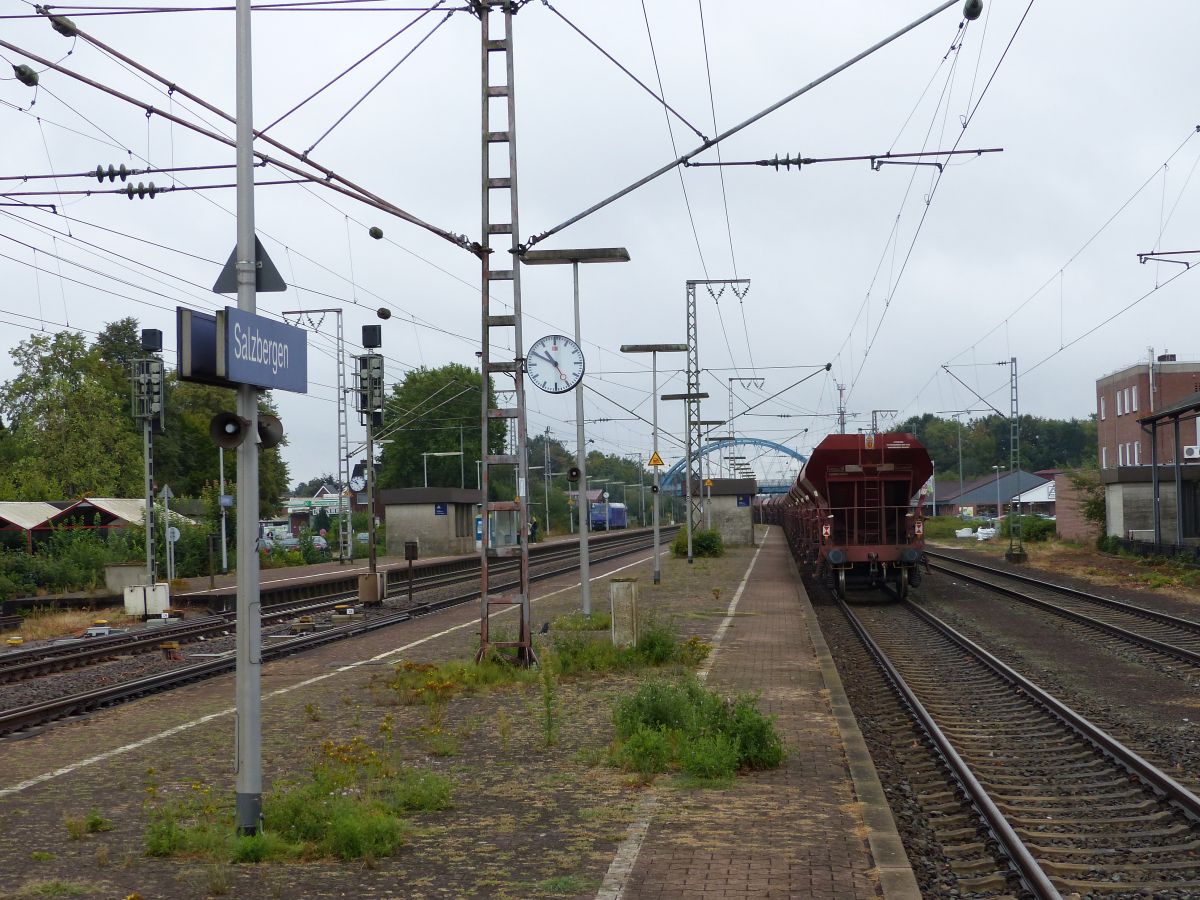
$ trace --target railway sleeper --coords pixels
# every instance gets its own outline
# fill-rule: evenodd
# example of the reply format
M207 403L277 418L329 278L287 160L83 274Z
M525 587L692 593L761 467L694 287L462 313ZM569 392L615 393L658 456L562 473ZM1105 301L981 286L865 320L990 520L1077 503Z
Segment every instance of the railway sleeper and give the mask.
M1085 844L1089 842L1108 842L1110 838L1086 832L1055 832L1051 833L1041 832L1036 833L1023 829L1014 829L1026 844L1033 848L1038 840L1051 840L1068 842L1072 845ZM1139 829L1136 833L1141 837L1153 838L1158 837L1170 837L1181 832L1189 832L1193 829L1187 824L1180 822L1176 822L1169 827L1151 830ZM1052 843L1043 846L1054 846Z
M1173 854L1195 853L1200 850L1200 841L1191 841L1186 843L1173 845L1158 844L1151 846L1134 847L1124 846L1120 848L1102 847L1073 847L1045 846L1034 844L1027 845L1031 851L1035 851L1040 854L1063 857L1096 855L1094 854L1129 857L1162 854ZM1148 836L1137 832L1136 837L1144 839Z

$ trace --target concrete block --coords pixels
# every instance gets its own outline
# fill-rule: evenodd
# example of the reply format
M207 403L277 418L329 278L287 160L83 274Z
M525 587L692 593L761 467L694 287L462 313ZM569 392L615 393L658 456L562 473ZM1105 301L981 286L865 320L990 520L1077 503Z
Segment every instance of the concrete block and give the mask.
M610 591L610 608L612 641L615 646L631 646L636 644L638 639L637 623L638 619L638 578L615 578L609 581Z

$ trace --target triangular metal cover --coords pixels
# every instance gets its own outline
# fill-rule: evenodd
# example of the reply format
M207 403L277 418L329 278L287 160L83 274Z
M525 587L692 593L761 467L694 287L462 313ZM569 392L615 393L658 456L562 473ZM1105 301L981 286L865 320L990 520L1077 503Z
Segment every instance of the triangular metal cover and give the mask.
M256 235L255 242L257 266L256 275L256 293L275 292L287 291L287 285ZM236 254L236 245L213 287L214 293L229 294L237 294Z

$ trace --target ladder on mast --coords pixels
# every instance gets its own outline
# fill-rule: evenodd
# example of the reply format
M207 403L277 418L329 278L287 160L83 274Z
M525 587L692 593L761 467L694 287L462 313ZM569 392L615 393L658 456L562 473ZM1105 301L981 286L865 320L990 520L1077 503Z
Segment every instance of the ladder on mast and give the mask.
M480 660L494 650L513 651L518 664L536 663L530 624L528 471L520 281L516 139L512 27L514 14L519 5L515 0L476 0L473 7L481 22L482 108L482 235L479 253L482 265L481 442L480 488L482 501ZM491 559L507 555L519 559L519 581L515 589L503 594L493 594L489 584ZM520 617L517 640L493 641L490 635L490 619L494 610L517 605ZM509 422L516 427L516 453L490 453L490 424L496 420ZM492 513L515 513L517 544L491 547ZM514 499L491 500L488 494L492 467L516 470ZM513 406L493 408L490 377L497 374L513 377ZM513 358L492 361L492 345L513 347ZM503 247L498 254L492 240ZM492 310L506 305L510 311ZM507 298L493 297L493 290Z

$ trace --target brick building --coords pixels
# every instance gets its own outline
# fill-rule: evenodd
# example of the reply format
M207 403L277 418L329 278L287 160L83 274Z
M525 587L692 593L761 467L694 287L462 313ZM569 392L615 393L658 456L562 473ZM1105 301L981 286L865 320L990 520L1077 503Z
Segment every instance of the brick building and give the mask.
M1179 362L1174 354L1162 354L1152 361L1140 362L1103 377L1096 381L1097 404L1096 408L1099 461L1100 469L1116 469L1120 467L1150 465L1151 455L1149 435L1143 431L1138 419L1164 408L1172 406L1200 392L1200 362ZM1172 434L1165 430L1159 432L1159 464L1174 464L1174 442ZM1185 459L1200 458L1200 451L1192 451L1196 456L1189 456L1186 448L1200 446L1196 423L1180 433Z
M1200 362L1180 362L1174 354L1165 353L1156 357L1151 352L1147 359L1098 379L1096 383L1098 458L1106 495L1108 535L1152 541L1154 518L1153 476L1151 435L1139 420L1186 403L1200 392ZM1191 418L1180 421L1179 436L1181 473L1179 498L1175 488L1176 439L1173 426L1157 428L1157 451L1160 486L1159 507L1163 536L1176 536L1182 505L1182 537L1187 544L1200 541L1200 489L1200 420Z

